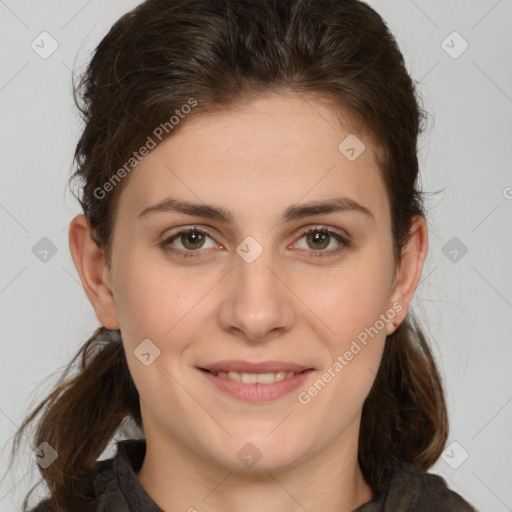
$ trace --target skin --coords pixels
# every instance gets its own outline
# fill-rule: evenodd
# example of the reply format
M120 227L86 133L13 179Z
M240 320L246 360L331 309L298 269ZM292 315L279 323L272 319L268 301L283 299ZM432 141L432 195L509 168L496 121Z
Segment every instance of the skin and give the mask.
M369 138L358 134L367 147L357 159L351 162L337 148L350 132L339 124L331 106L319 100L284 93L258 98L221 114L202 114L185 120L178 131L147 155L123 182L113 236L111 268L106 264L103 252L93 242L86 218L80 214L71 223L69 237L71 253L86 293L101 324L110 329L120 329L130 371L138 391L148 451L136 479L163 510L237 511L351 510L375 497L357 465L357 447L362 406L376 375L386 338L396 328L390 320L307 405L299 403L296 392L307 389L349 348L353 340L395 304L403 307L392 320L402 322L420 280L428 244L425 218L416 218L399 266L393 259L389 202ZM226 396L209 383L196 366L225 359L290 361L316 368L302 388L272 402L255 405ZM372 211L373 220L356 211L316 215L283 224L277 221L290 205L346 195ZM166 211L138 219L140 211L168 197L212 204L231 210L234 221L229 226L210 219ZM158 245L178 230L195 226L209 230L202 243L183 245L183 236L168 245L184 252L203 251L198 258L185 258L166 252ZM325 226L351 236L354 245L345 249L332 234L324 244L303 234L308 227ZM262 247L263 253L250 264L238 255L235 248L249 235ZM161 354L147 367L133 353L143 339L151 339ZM246 468L236 454L248 441L254 444L262 455L255 465ZM313 257L321 251L326 257Z

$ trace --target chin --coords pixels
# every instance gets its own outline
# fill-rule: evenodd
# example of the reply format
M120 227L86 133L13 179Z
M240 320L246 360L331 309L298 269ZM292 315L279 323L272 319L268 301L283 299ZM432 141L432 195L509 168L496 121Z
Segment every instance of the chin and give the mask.
M224 466L234 472L252 472L254 473L279 470L293 466L304 452L304 443L294 446L283 442L283 437L273 439L261 437L246 435L245 437L246 441L241 441L241 437L230 439L229 444L222 447L222 453L211 454L211 457L216 459L218 463Z

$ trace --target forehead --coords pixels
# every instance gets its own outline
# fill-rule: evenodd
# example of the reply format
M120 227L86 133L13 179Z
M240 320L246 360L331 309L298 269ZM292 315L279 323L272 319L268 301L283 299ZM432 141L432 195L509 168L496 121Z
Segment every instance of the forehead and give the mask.
M153 150L134 168L120 198L119 208L134 217L143 209L164 199L168 196L223 206L240 219L247 215L281 214L283 209L294 203L345 196L370 207L375 216L385 218L389 208L383 180L375 159L373 143L365 133L352 133L350 128L330 105L310 97L306 98L299 95L272 95L251 100L220 112L198 114L182 121L182 126Z

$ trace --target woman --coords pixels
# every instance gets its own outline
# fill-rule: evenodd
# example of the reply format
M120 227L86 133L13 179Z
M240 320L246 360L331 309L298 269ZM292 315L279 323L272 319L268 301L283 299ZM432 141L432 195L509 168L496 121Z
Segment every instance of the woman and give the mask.
M449 429L441 380L425 336L409 308L420 279L428 248L427 229L418 178L417 143L423 114L397 44L378 13L357 0L260 0L256 2L220 0L148 0L121 18L100 43L78 89L85 126L75 152L83 213L69 225L70 250L86 293L101 325L73 360L55 390L29 415L17 435L42 411L35 435L35 456L51 494L34 511L126 510L251 511L466 511L475 510L437 475L425 473L442 454ZM122 440L113 459L97 460L127 421L138 428L142 438ZM81 371L71 376L72 364L82 355Z

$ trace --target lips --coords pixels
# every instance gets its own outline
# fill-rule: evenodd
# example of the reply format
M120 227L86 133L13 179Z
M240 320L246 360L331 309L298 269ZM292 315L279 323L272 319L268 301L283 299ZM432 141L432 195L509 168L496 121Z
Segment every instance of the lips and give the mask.
M239 372L232 370L226 373L221 370L217 371L198 367L199 372L207 382L222 393L236 399L252 403L264 403L271 402L290 394L299 387L303 385L315 374L315 370L301 365L274 361L270 362L253 364L245 362L225 361L206 366L210 368L245 368L254 371L255 368L265 372L256 371L256 373L244 372ZM299 372L279 370L270 373L267 369L276 367L294 369Z
M288 372L301 373L307 370L315 370L312 367L284 361L269 361L256 363L239 360L226 360L197 367L200 369L212 372L233 372L255 374L273 373L282 371L288 373Z

